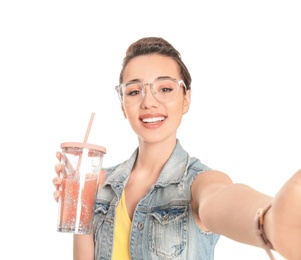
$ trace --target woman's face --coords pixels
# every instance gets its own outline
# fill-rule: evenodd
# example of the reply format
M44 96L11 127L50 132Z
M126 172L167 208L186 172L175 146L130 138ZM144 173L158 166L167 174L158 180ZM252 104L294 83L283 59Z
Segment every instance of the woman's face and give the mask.
M145 85L145 97L140 103L129 106L122 104L122 108L124 115L129 121L132 128L138 136L141 141L150 143L159 142L170 138L175 139L177 130L181 122L182 115L188 111L190 102L190 91L186 91L186 96L181 86L179 94L176 99L166 103L160 103L154 98L149 85ZM166 76L179 80L181 79L177 63L172 59L168 57L155 54L149 55L139 56L132 59L125 68L123 77L124 83L138 79L143 83L152 83L156 78Z

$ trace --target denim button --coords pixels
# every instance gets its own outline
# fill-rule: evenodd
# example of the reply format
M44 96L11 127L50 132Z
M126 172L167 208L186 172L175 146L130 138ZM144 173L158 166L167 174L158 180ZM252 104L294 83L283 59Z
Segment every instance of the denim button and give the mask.
M144 225L143 222L139 222L138 225L137 225L139 230L143 229Z

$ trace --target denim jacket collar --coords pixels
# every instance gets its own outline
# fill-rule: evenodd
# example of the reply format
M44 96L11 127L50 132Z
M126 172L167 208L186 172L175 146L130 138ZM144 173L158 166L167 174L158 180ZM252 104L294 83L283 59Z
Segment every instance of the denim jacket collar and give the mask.
M190 158L188 154L182 147L180 144L179 140L177 139L176 145L170 157L164 166L156 183L156 186L166 186L169 184L182 182L187 173L187 168L189 164L189 160Z
M180 144L179 140L177 139L175 147L170 157L164 166L156 183L155 186L161 186L163 187L173 183L181 183L186 175L189 162L189 157L188 153L184 150ZM118 166L106 180L104 185L110 185L113 187L120 186L120 182L124 184L121 186L124 186L130 174L136 160L138 152L138 147L128 160Z

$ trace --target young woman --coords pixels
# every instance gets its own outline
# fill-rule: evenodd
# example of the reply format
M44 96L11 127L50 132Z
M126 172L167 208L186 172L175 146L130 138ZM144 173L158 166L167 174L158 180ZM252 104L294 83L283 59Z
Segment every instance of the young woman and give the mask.
M121 109L138 138L138 147L127 161L107 169L102 187L98 193L93 222L94 231L92 235L74 235L74 259L188 259L198 259L207 260L214 259L214 248L219 236L223 235L240 242L266 248L272 259L269 249L276 250L289 260L301 260L301 170L293 175L273 199L243 184L233 184L231 180L225 173L213 170L201 163L199 159L191 157L184 149L177 138L177 131L183 115L189 111L190 99L191 77L178 52L173 46L162 38L150 37L140 39L128 47L120 75L120 84L116 88L121 104ZM58 189L62 179L56 177L53 181L57 189L54 195L57 200L60 195ZM61 165L57 164L55 168L57 173L60 173ZM56 156L61 159L59 151Z

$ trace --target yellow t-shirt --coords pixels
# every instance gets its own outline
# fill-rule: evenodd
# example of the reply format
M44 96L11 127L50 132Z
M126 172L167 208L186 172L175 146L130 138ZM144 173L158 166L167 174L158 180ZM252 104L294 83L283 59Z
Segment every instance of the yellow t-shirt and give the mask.
M112 258L114 260L130 260L129 243L130 234L131 226L131 221L128 214L126 206L125 199L124 191L123 190L120 202L117 207L116 212L115 228L114 237L113 253Z

